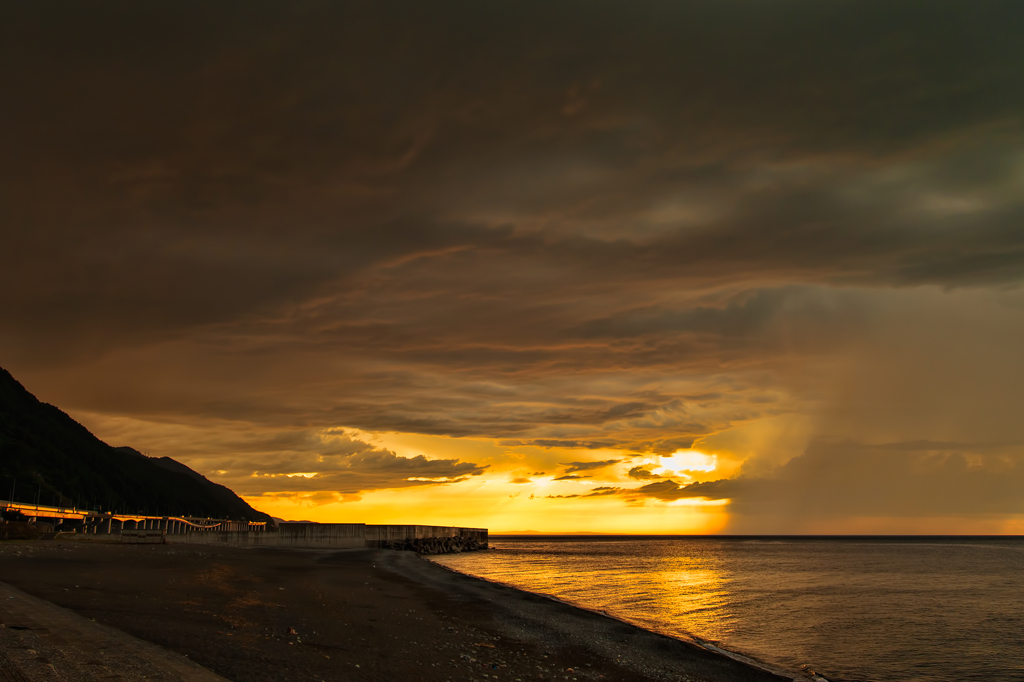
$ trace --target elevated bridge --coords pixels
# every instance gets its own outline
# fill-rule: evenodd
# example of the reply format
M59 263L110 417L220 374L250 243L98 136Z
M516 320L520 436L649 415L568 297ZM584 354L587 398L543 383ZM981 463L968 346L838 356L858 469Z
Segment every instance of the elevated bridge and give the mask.
M57 507L10 501L0 499L0 510L7 512L18 512L33 522L49 523L58 532L68 532L115 535L124 530L161 530L169 534L178 534L200 532L233 531L266 532L266 522L256 522L186 516L161 516L88 510L71 507Z

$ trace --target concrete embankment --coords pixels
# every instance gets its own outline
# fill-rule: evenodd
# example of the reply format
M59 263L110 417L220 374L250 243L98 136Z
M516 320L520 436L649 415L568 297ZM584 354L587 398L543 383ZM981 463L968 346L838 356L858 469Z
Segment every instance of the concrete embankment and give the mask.
M0 538L35 538L47 533L102 541L116 538L130 544L186 543L190 544L320 549L381 548L408 550L429 554L479 550L488 548L488 529L441 526L339 523L287 522L274 526L266 522L254 522L224 519L206 519L190 517L128 515L20 504L0 501L0 510L23 517L29 522L0 524Z
M486 549L488 545L488 529L437 526L350 524L284 523L275 531L209 531L170 533L163 536L165 542L214 545L319 549L379 548L408 550L426 554L448 553ZM131 532L126 530L123 539L131 538Z

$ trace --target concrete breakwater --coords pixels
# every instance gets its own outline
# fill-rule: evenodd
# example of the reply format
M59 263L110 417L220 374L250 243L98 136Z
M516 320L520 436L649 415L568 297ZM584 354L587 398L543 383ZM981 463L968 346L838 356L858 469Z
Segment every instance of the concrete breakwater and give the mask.
M307 523L281 523L276 530L256 531L186 531L163 534L163 542L172 543L243 546L279 547L305 549L385 548L409 550L427 554L450 553L488 549L488 529L438 526ZM133 531L123 531L122 541L133 541Z
M379 525L367 525L366 530L366 546L371 547L413 551L423 554L439 554L488 549L488 529L427 526Z

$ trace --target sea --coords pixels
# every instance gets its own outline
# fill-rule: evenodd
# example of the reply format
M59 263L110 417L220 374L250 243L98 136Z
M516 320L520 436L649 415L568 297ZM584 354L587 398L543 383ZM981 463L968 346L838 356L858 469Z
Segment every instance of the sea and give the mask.
M834 682L964 682L1024 682L1024 537L655 537L649 536L491 537L492 550L433 557L437 562L457 571L539 593L665 634L754 659L800 678L813 674Z

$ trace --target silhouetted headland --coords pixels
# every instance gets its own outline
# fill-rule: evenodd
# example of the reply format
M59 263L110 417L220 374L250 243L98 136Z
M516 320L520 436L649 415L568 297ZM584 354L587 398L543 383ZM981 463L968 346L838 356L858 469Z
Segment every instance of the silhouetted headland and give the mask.
M183 464L167 457L148 457L130 447L110 447L58 408L39 401L6 371L0 368L0 498L28 504L153 516L167 515L247 521L272 522L271 517L254 509L227 487L212 482Z
M181 543L319 549L382 548L409 550L429 554L487 549L487 529L412 525L371 525L359 523L282 523L250 506L227 487L212 482L185 465L168 457L150 458L129 447L110 447L57 407L40 402L6 371L0 368L0 487L0 506L6 523L0 524L0 539L35 538L42 534L68 532L101 540L114 538L131 543Z

